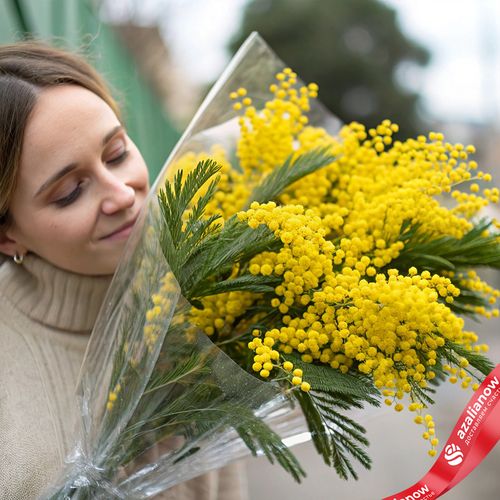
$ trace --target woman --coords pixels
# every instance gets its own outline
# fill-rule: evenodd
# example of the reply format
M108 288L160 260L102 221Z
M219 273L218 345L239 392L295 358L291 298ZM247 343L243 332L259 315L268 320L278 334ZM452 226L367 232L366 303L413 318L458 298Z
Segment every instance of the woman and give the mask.
M58 475L73 444L73 428L76 418L74 390L87 341L102 301L125 244L148 192L148 173L144 160L120 121L118 108L101 78L87 63L75 55L41 44L29 42L0 47L0 251L4 257L0 272L0 499L35 499ZM236 499L241 497L238 468L234 466L197 478L170 490L161 496L170 499Z

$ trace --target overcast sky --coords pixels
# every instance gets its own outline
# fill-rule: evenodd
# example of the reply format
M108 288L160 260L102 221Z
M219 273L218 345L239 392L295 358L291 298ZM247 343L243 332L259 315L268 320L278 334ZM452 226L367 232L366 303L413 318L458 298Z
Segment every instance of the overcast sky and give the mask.
M427 110L433 115L447 117L451 120L500 121L500 2L496 0L385 0L386 3L396 8L401 25L406 33L430 49L433 56L431 63L420 75L416 75L416 86L422 92Z

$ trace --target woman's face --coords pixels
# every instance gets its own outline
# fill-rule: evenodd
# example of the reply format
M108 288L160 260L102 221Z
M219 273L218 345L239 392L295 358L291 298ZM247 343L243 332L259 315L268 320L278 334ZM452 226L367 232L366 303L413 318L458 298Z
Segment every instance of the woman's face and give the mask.
M81 274L94 275L112 274L115 270L124 246L148 192L148 171L140 152L127 135L111 108L94 93L76 85L63 85L42 90L28 122L24 138L18 181L9 209L12 222L6 231L0 250L10 254L32 252L61 268Z

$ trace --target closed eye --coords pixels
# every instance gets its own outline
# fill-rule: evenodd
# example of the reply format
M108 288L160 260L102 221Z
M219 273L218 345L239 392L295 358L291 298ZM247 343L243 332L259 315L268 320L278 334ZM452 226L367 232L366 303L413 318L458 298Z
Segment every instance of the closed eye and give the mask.
M129 150L124 150L123 153L122 153L115 157L111 159L106 162L108 164L114 165L122 163L128 156L129 154Z
M54 202L58 207L65 207L73 203L80 195L82 191L82 184L80 181L75 188L71 193L64 197L59 199Z
M58 207L65 207L73 203L77 200L80 195L82 191L82 182L79 182L73 191L66 196L59 199L54 202ZM115 157L110 159L105 162L109 165L117 165L125 161L131 151L125 150Z

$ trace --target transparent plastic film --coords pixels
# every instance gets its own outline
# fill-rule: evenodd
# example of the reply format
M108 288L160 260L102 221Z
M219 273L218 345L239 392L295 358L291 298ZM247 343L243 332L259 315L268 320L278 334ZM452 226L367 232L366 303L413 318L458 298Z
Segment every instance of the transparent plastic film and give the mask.
M252 428L260 425L260 418L270 420L278 410L291 404L278 387L261 381L244 371L225 354L189 320L191 306L180 294L180 289L163 257L155 237L158 233L155 200L151 198L147 216L142 219L143 230L132 242L111 286L90 342L82 368L79 395L81 405L82 429L79 445L69 457L66 473L61 482L47 494L46 498L147 498L179 483L248 454L248 449L239 437L238 429L252 439ZM296 432L292 427L287 432Z
M230 91L243 85L254 95L256 106L263 106L270 96L266 88L283 65L258 36L254 33L242 47L207 97L167 161L151 191L128 243L95 325L81 370L78 391L81 419L74 450L66 459L66 467L58 482L47 491L43 498L148 498L172 486L254 452L262 453L257 436L262 424L274 428L282 438L304 433L307 428L300 413L280 386L251 375L227 356L193 321L191 313L193 306L184 298L161 244L163 222L157 196L168 179L172 179L175 162L186 155L212 156L215 147L224 150L226 158L234 157L239 129L229 96ZM316 103L312 113L333 132L340 124Z
M232 59L203 102L170 155L155 184L155 188L164 184L166 179L173 174L169 167L185 154L203 152L209 154L214 146L221 146L225 151L228 158L234 157L237 142L240 132L238 124L237 113L233 108L233 102L230 97L231 93L243 87L251 98L256 109L262 109L273 98L273 94L269 88L278 72L282 71L285 65L258 34L254 32L247 39ZM319 100L312 100L308 114L311 123L333 135L338 132L342 124ZM302 84L299 78L297 85Z

